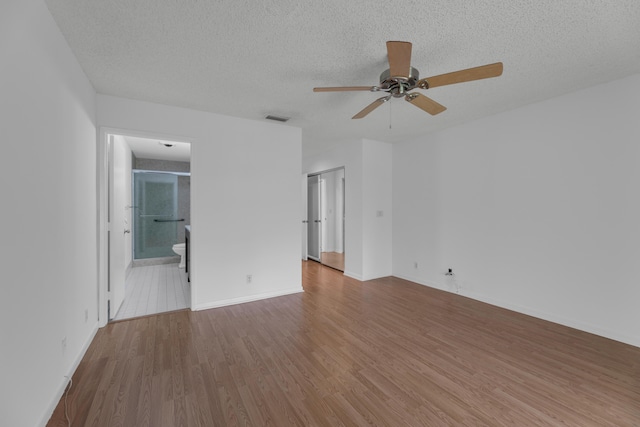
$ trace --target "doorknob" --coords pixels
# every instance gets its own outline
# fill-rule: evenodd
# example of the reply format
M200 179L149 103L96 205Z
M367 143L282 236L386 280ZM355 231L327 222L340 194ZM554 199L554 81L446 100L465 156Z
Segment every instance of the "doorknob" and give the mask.
M308 223L308 220L302 220L302 223Z
M319 223L322 221L320 220L314 220L314 222Z
M132 231L129 229L125 229L124 232L124 234L130 233Z

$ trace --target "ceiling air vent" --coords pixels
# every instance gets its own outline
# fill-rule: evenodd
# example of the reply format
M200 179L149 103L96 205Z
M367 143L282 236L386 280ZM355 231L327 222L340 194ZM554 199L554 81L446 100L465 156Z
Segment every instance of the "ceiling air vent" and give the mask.
M281 122L286 122L291 118L278 116L272 115L267 115L265 118L265 119L270 120Z

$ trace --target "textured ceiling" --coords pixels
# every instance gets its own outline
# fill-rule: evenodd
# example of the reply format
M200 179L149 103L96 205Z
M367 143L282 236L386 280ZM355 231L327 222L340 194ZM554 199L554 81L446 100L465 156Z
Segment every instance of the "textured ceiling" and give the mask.
M403 0L383 2L332 0L315 1L289 0L45 0L77 58L98 93L149 101L259 120L270 114L292 117L288 124L303 128L303 152L312 153L345 139L366 138L395 142L474 119L640 72L640 3L636 0L482 0ZM432 117L401 99L393 99L362 120L351 120L352 116L381 95L367 92L312 93L314 86L375 85L381 72L388 68L385 43L388 39L413 42L412 65L425 77L500 61L504 62L504 74L498 78L434 88L423 93L449 108L444 113Z

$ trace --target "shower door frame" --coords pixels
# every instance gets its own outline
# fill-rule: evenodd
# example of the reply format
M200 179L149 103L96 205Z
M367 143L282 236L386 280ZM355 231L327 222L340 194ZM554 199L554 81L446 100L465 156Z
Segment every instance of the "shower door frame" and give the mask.
M174 241L170 246L173 246L177 241L178 232L177 227L184 226L184 219L178 218L178 176L190 176L190 173L186 173L167 171L144 170L138 169L132 169L132 196L135 205L134 207L133 232L132 247L134 260L154 258L153 256L139 258L137 243L141 233L143 233L140 215L151 216L159 216L153 220L167 220L173 223L175 231ZM149 214L146 210L143 214L143 206L140 206L140 201L138 198L136 175L140 176L144 174L155 174L170 175L176 178L173 190L173 212L170 218L163 219L159 217L167 217L170 215L159 215ZM160 256L173 256L175 255L169 246L165 255Z

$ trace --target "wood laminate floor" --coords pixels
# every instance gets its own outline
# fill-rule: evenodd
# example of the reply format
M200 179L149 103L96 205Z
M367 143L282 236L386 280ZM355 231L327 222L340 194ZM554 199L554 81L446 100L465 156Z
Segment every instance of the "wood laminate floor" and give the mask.
M304 293L198 312L181 311L114 323L100 329L74 375L67 406L74 426L451 426L640 426L640 348L630 346L395 278L359 282L315 262L303 262ZM62 398L48 426L66 426Z

